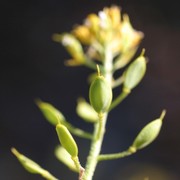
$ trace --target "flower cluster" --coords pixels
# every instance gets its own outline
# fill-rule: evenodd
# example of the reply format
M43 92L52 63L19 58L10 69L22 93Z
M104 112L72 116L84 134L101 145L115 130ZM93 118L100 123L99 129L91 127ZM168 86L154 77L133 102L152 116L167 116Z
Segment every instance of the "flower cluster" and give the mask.
M84 21L83 25L76 25L73 30L69 33L59 34L54 34L53 37L54 41L59 42L64 46L70 55L71 55L72 59L68 61L66 61L66 65L70 65L71 66L87 64L90 60L98 60L102 61L105 52L107 48L112 52L112 56L115 58L117 62L121 59L122 62L116 63L118 68L120 68L128 63L131 58L135 53L139 44L143 37L143 33L134 29L131 24L129 18L127 14L121 16L121 12L119 6L112 6L109 8L105 7L104 9L97 14L92 13L88 15Z

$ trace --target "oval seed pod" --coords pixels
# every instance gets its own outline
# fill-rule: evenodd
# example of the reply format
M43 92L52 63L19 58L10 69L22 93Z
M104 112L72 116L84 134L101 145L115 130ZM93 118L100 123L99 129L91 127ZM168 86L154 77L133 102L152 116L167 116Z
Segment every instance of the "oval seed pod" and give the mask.
M36 174L34 173L39 173L41 171L41 167L35 162L25 156L17 151L15 148L12 148L11 150L12 152L17 158L22 165L28 172L32 173Z
M78 148L76 143L74 139L67 128L64 125L58 124L56 127L57 134L60 142L61 144L72 157L76 157L78 154Z
M137 149L141 149L145 147L155 140L159 133L161 129L162 123L162 121L165 115L165 111L163 111L161 117L147 124L140 132L135 139L132 146L130 147Z
M96 112L88 102L86 102L86 100L82 98L79 98L77 104L76 111L77 113L81 118L87 122L93 123L97 122L99 118L98 117L97 113Z
M77 167L76 167L74 162L71 157L71 155L67 152L65 148L59 145L55 148L55 154L56 158L64 164L70 169L75 172L79 172L78 171Z
M44 102L38 99L37 101L36 99L36 103L39 108L44 116L45 116L46 120L50 123L55 126L60 122L66 121L65 120L65 118L61 112L52 105L50 103Z
M14 148L11 149L12 152L16 157L24 168L29 172L35 174L39 174L46 179L53 180L59 180L56 178L49 172L45 169L44 169L38 164L32 160L20 153Z
M98 75L94 81L91 84L89 92L89 96L90 102L92 106L97 113L102 113L106 112L109 108L112 101L112 90L109 84L103 76L99 75Z
M141 55L142 56L138 57L133 63L132 62L126 71L125 74L124 85L124 89L130 90L134 88L136 86L137 86L144 76L144 75L146 71L146 61L145 57Z

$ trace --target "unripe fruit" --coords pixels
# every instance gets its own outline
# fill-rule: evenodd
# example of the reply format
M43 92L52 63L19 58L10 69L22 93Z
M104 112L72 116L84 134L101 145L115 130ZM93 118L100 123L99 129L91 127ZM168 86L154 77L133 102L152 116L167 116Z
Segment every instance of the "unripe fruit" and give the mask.
M140 132L135 139L133 143L132 147L136 149L141 149L145 147L155 140L159 133L161 129L162 123L162 121L164 117L166 112L164 110L159 118L147 124Z
M86 99L80 98L78 100L76 111L77 113L81 118L87 122L93 123L97 122L99 118L98 117L97 113L96 112L89 103L88 103L84 100Z
M137 58L134 62L132 62L128 68L125 73L124 82L124 89L131 90L137 86L144 76L146 71L146 61L145 57L141 55L141 56Z
M44 102L38 99L37 101L36 99L36 103L45 117L47 121L51 123L51 124L55 126L60 122L63 123L61 122L65 121L65 117L63 115L60 111L50 104L46 102Z
M100 114L106 112L109 108L111 104L112 100L112 90L109 84L103 76L99 75L98 75L96 79L92 82L91 87L90 85L89 96L90 102L95 111Z
M22 165L28 172L36 174L37 172L37 174L41 171L42 171L40 166L35 162L25 156L17 151L15 148L12 148L11 150L14 155L15 155Z
M76 157L78 154L78 148L76 143L74 139L67 128L63 125L59 124L56 126L56 130L58 135L59 140L61 144L72 157Z

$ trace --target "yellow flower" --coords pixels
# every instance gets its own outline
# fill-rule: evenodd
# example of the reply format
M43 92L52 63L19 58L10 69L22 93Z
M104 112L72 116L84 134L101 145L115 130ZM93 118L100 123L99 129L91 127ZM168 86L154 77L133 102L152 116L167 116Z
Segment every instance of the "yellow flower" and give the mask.
M132 27L132 25L130 23L128 15L125 14L123 17L122 27L121 28L122 44L122 51L124 52L139 45L140 42L144 36L142 32L134 30Z
M99 29L99 25L100 21L99 17L95 14L89 14L85 20L85 21L84 25L87 26L92 34L96 35Z
M81 25L80 25L76 27L72 32L79 40L82 44L89 45L92 43L94 38L88 27Z
M53 35L53 39L54 41L62 43L62 44L66 49L70 55L71 55L73 59L69 60L64 64L72 66L79 65L81 65L85 63L85 55L83 51L83 49L80 43L73 35L68 33L63 33L65 34L55 34Z
M110 17L112 26L114 28L118 28L119 24L121 23L121 19L120 8L116 6L113 6L109 8L104 8L104 12Z
M85 57L82 45L86 45L86 55L91 59L100 60L102 61L104 55L105 47L112 51L113 58L122 54L127 53L130 51L136 50L139 44L143 37L143 33L134 29L130 23L128 15L125 14L121 20L121 9L117 6L111 6L110 8L106 7L101 11L97 15L93 13L88 15L84 21L83 25L78 25L72 30L71 34L66 35L61 38L61 42L65 47L72 57L74 59L69 61L66 64L71 66L85 64ZM57 41L57 38L54 39Z

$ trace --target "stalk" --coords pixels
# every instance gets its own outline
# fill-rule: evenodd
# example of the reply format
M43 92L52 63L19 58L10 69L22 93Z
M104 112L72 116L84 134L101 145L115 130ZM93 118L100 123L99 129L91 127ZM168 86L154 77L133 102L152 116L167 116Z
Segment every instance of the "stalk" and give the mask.
M104 137L106 125L108 114L108 112L107 112L102 115L104 116L99 116L99 121L94 126L93 138L91 142L91 144L90 151L88 156L84 174L82 179L85 180L92 180L94 174L98 161L98 157L100 153ZM110 49L109 51L106 47L103 66L105 71L104 74L104 75L108 82L109 80L110 86L112 83L112 63L113 59Z

